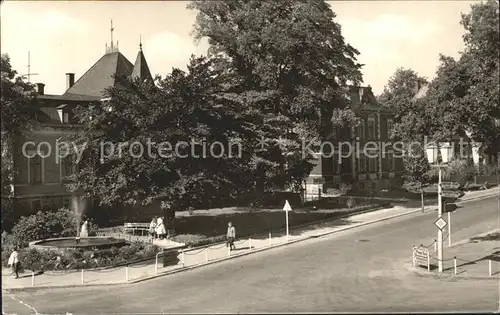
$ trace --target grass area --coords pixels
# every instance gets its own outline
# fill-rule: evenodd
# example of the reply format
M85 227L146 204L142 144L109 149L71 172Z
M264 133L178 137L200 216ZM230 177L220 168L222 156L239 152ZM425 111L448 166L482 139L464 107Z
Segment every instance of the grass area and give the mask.
M184 243L189 246L199 246L222 241L224 241L228 222L232 222L236 229L237 237L247 237L260 234L275 233L286 228L285 215L282 210L270 209L271 210L249 211L233 211L216 215L197 214L195 211L192 215L176 217L176 236L171 240ZM299 210L289 212L289 226L292 227L328 219L336 219L344 216L353 211L345 208L315 211ZM356 208L357 212L378 206L379 205L364 205Z

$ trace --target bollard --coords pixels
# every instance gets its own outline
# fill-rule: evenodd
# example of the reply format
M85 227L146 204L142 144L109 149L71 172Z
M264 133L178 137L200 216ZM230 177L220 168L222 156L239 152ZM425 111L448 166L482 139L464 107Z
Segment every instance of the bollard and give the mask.
M181 250L181 259L182 267L185 267L185 255L184 250Z
M269 232L269 246L273 245L272 244L272 241L271 232Z
M82 269L81 272L81 284L84 284L84 269Z
M208 252L208 248L205 248L205 259L207 263L209 260Z
M489 276L492 276L492 261L493 260L489 259Z
M158 255L157 253L155 260L155 275L157 274L158 270Z
M130 281L129 280L129 275L128 264L125 269L126 273L126 282Z
M454 274L457 275L457 260L455 256L454 259Z
M249 238L249 250L252 250L252 240L253 239Z
M35 274L33 270L32 272L32 287L36 286L35 285Z
M437 247L438 243L437 245L437 240L434 240L434 250L435 254L437 251Z

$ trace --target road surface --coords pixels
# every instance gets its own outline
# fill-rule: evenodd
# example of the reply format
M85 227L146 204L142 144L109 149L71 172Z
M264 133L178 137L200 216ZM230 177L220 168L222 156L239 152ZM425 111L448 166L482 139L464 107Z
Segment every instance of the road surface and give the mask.
M411 215L374 224L325 237L262 252L181 273L127 286L88 288L54 289L35 292L19 292L14 294L15 298L32 307L42 314L55 314L146 313L201 313L316 312L450 312L456 311L479 312L495 311L499 309L499 282L491 280L449 280L420 277L410 273L404 268L404 264L411 262L411 249L413 244L430 244L437 234L434 222L437 218L436 212ZM500 216L497 197L484 200L469 202L452 215L453 240L458 241L499 227ZM18 307L12 299L9 303L13 309ZM30 308L25 307L25 314L33 313ZM11 297L4 294L4 299Z

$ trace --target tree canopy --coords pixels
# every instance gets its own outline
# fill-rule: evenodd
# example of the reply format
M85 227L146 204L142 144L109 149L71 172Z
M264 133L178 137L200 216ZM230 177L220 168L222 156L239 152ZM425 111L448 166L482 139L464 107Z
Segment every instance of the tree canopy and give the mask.
M188 6L197 13L194 35L197 39L208 38L210 55L220 57L222 67L232 75L233 91L238 94L246 108L260 113L259 134L265 141L267 148L258 154L256 177L259 189L288 186L297 187L312 169L311 154L302 155L302 139L306 142L329 133L333 130L328 124L351 123L354 119L353 113L345 108L347 104L344 87L348 83L358 84L362 79L360 70L361 65L356 62L358 51L346 42L342 35L341 26L335 22L335 15L327 3L321 0L307 1L247 1L233 0L229 1L193 1ZM260 101L248 99L249 94Z

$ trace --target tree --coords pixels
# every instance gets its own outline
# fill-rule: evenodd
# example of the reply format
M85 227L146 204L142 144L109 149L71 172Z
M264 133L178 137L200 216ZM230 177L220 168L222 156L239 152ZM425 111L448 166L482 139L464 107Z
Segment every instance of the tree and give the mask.
M465 28L464 40L465 48L458 60L445 56L440 56L441 64L430 87L427 99L428 105L428 113L434 117L440 117L435 135L435 139L444 139L467 133L471 135L472 139L483 144L483 148L488 153L497 153L500 149L499 60L500 46L499 42L500 38L498 27L499 21L499 2L492 0L472 5L469 13L462 15L461 25Z
M252 163L256 137L251 122L254 118L226 93L224 86L224 73L215 67L213 60L192 57L186 73L177 69L154 85L119 77L124 88L110 88L107 93L110 99L100 110L80 109L78 115L86 123L85 132L75 139L78 143L88 143L84 159L80 163L80 171L71 178L73 183L68 186L74 192L82 191L87 198L96 199L102 205L118 205L122 204L145 205L161 199L168 226L172 231L176 210L217 205L218 200L234 199L238 194L247 192L251 183ZM120 148L118 144L130 144ZM92 115L92 120L86 120Z
M2 146L1 175L1 193L2 229L8 229L13 222L7 221L12 218L12 190L11 186L14 173L13 164L13 145L14 137L30 130L36 126L35 118L38 111L33 98L29 97L33 90L33 86L25 81L23 77L17 75L16 71L12 69L9 56L2 53L0 62L1 74L1 142Z
M349 82L357 84L361 81L360 64L356 63L357 50L345 42L339 24L334 21L336 16L326 2L321 0L305 1L253 1L232 0L228 1L192 1L188 7L198 13L193 35L197 39L208 38L211 55L220 57L220 65L232 76L233 90L248 110L260 113L259 120L255 122L267 147L257 155L255 176L257 192L269 188L290 186L298 188L312 169L310 152L303 153L302 139L306 143L315 138L326 137L331 134L332 124L352 124L355 115L345 108L348 103L345 97L346 92L343 88ZM250 93L252 100L246 99Z
M418 89L428 83L426 78L419 76L414 70L398 67L396 71L390 78L382 93L379 98L382 103L394 110L395 116L395 123L401 122L405 116L411 114L415 109L414 103L414 98L418 91Z
M421 201L422 211L424 211L424 199L423 201L424 193L423 188L428 184L430 180L429 176L430 166L428 161L424 153L422 146L418 146L410 148L409 153L405 155L403 160L405 173L403 177L405 181L404 186L407 190L415 192L416 191L420 192L421 196Z

